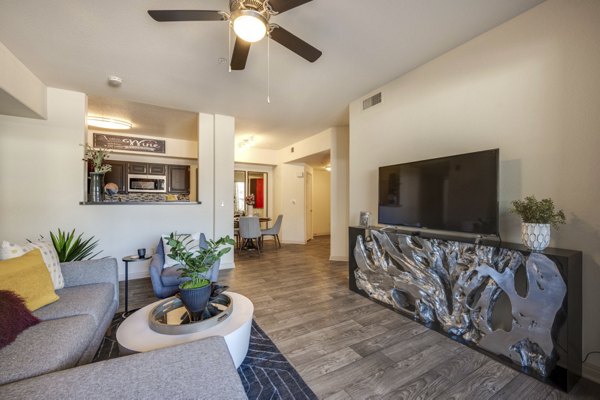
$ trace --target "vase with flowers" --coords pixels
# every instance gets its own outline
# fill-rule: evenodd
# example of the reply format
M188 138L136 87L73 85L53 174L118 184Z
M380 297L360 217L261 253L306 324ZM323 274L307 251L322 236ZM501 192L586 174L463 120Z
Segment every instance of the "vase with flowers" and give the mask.
M90 202L103 202L103 195L104 177L105 173L112 170L112 165L104 163L104 160L108 158L110 153L107 149L100 148L96 149L86 144L85 154L83 160L92 165L93 169L93 172L89 172L90 183L89 187L88 200Z
M248 216L252 216L253 214L253 207L255 204L255 198L254 194L250 194L245 197L246 207L246 215Z

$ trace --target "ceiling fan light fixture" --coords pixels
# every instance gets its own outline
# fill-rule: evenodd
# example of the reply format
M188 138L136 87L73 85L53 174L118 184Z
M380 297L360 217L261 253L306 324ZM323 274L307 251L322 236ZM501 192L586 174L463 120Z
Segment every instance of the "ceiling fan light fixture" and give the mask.
M250 43L257 42L264 38L267 32L267 20L258 11L252 10L237 10L232 15L233 25L233 29L236 35L245 41Z
M132 123L128 121L116 119L115 118L92 116L88 116L87 121L88 125L99 128L120 130L131 129L132 127Z

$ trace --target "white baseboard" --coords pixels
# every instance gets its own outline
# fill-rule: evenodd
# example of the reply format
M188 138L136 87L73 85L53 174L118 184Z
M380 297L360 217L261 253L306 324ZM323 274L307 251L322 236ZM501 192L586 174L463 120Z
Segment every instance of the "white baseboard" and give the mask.
M231 263L221 263L220 266L219 270L234 269L235 267L235 263L233 262L229 262Z
M582 369L582 374L584 377L597 383L600 383L600 366L587 362L583 364Z
M284 244L300 244L305 245L306 243L306 241L292 241L282 240L281 243Z
M348 256L330 256L329 260L331 261L335 261L348 262L349 260Z

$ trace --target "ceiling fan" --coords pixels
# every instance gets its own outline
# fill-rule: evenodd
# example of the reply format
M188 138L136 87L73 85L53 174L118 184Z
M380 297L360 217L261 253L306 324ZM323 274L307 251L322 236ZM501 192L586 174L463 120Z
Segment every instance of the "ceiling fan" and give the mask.
M307 3L312 0L229 0L229 12L208 10L148 10L149 15L158 22L194 21L228 21L232 24L236 37L233 53L231 57L230 65L232 70L244 70L251 44L259 41L267 35L272 39L310 62L314 62L321 56L322 52L278 25L269 21L271 17Z

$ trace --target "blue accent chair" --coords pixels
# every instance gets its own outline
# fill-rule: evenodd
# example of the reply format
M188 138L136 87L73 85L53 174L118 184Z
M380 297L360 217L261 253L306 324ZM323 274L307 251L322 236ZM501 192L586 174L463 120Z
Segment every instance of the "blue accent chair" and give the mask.
M163 268L165 260L164 248L162 238L160 238L154 255L150 264L150 275L153 288L155 295L159 298L166 298L175 295L179 290L179 284L190 278L181 278L180 271L176 270L181 266L177 265L167 268ZM220 265L220 260L218 260L207 273L207 278L210 277L211 282L217 282ZM206 247L206 238L204 234L200 234L199 245L202 249Z

